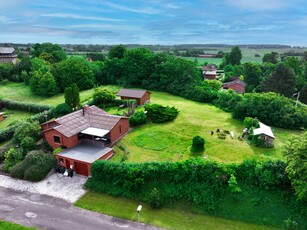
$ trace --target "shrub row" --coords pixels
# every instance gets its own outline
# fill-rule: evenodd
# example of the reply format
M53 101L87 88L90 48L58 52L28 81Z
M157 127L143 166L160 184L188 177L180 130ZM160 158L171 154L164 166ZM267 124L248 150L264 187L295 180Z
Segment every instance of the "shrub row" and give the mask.
M157 104L151 104L151 103L145 105L145 109L147 112L149 116L154 123L162 123L174 120L177 116L179 112L175 107L164 106Z
M0 99L0 104L1 104L5 105L3 106L9 109L25 111L34 113L38 113L42 112L47 111L53 108L53 106L37 104L33 103L28 103L11 100L5 99Z
M86 187L95 191L106 193L116 196L120 196L140 200L151 203L157 200L163 205L171 203L177 200L184 200L208 212L213 212L219 205L219 203L225 193L231 191L228 188L228 182L232 174L236 176L239 182L258 186L269 189L278 188L285 188L290 186L289 180L285 171L285 163L278 161L273 161L258 163L255 161L245 161L238 165L234 164L228 165L224 165L213 162L209 162L198 159L191 159L186 161L173 163L169 162L157 163L158 162L140 163L119 163L104 161L98 161L93 164L91 170L92 178L88 180Z

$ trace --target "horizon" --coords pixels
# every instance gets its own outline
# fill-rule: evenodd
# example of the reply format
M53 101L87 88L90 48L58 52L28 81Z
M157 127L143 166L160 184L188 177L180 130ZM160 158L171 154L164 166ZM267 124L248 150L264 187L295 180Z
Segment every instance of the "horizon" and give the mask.
M304 38L307 34L306 26L307 18L307 8L304 4L304 0L295 0L291 2L285 2L281 0L259 0L255 2L240 0L235 1L227 0L216 2L205 0L197 0L193 2L185 1L166 0L114 1L100 0L96 1L74 0L48 2L41 0L13 0L9 2L0 2L0 9L3 13L0 17L0 27L1 31L0 38L0 43L15 43L20 44L49 42L66 45L71 44L82 44L86 45L95 44L107 45L124 44L153 45L165 45L169 46L186 44L249 45L284 45L306 47L307 42Z

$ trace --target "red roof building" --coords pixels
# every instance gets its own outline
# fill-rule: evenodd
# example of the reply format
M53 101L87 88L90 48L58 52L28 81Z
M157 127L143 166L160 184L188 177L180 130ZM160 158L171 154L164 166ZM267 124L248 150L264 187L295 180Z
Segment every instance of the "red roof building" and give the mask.
M238 93L245 93L245 89L246 83L240 80L241 79L238 79L228 82L222 84L222 88L225 89L231 89L237 92Z
M136 100L137 104L139 105L143 105L148 102L150 101L150 92L146 90L145 90L127 89L122 89L115 95L121 97L122 100Z
M15 51L13 47L0 47L0 63L10 63L10 62L14 64L16 64L17 56L14 52Z
M115 116L109 114L95 106L84 106L84 108L53 120L42 124L41 125L43 137L53 149L60 147L64 149L63 152L56 155L59 164L67 168L73 168L77 173L88 176L90 173L90 168L93 161L100 159L108 159L113 153L113 149L106 147L111 145L129 131L129 123L127 117Z

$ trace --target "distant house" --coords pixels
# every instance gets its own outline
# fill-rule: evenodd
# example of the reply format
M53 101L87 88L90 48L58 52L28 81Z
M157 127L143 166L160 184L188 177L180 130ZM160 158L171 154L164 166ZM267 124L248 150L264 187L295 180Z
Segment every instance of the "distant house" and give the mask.
M215 56L215 54L201 54L197 56L200 58L214 58Z
M264 145L267 146L271 146L275 137L270 127L260 122L259 121L259 126L261 126L253 131L254 135L259 135L259 138L264 140Z
M144 105L145 103L150 101L150 94L152 93L146 90L127 89L122 89L115 95L121 97L122 100L136 100L137 104L140 105Z
M222 84L222 88L225 89L232 89L238 93L245 93L245 89L246 83L240 80L241 79L238 79L228 82Z
M109 159L113 154L113 149L107 146L110 146L129 131L129 127L128 118L124 117L111 115L95 106L84 106L84 108L48 122L41 124L43 138L44 138L53 149L61 147L65 150L56 155L57 160L60 165L66 168L73 168L76 172L76 173L88 176L90 173L91 164L98 159Z
M0 47L0 63L11 63L16 64L16 60L17 56L18 55L14 54L14 48L12 47Z
M217 67L213 64L207 64L207 65L202 67L203 71L216 71L217 69Z
M215 65L213 64L207 64L206 66L202 67L203 73L204 80L205 79L216 79L217 73L217 69Z

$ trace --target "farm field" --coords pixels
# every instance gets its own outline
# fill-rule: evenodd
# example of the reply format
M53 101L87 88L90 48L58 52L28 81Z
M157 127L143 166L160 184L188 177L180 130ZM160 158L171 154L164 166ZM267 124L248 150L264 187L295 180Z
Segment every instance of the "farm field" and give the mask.
M142 204L143 208L140 217L140 222L168 229L187 229L191 230L206 229L225 229L229 230L234 229L238 230L243 229L256 229L262 230L276 229L274 228L239 221L229 220L207 215L200 215L185 211L183 208L173 208L151 209L147 204ZM140 204L136 201L93 192L87 192L81 199L76 202L76 206L94 211L113 216L134 221L137 221L137 213L134 209Z
M5 109L5 110L0 111L6 113L4 114L9 116L1 122L0 123L0 129L2 129L6 127L10 124L16 121L20 121L25 119L35 114L32 113L21 111Z

